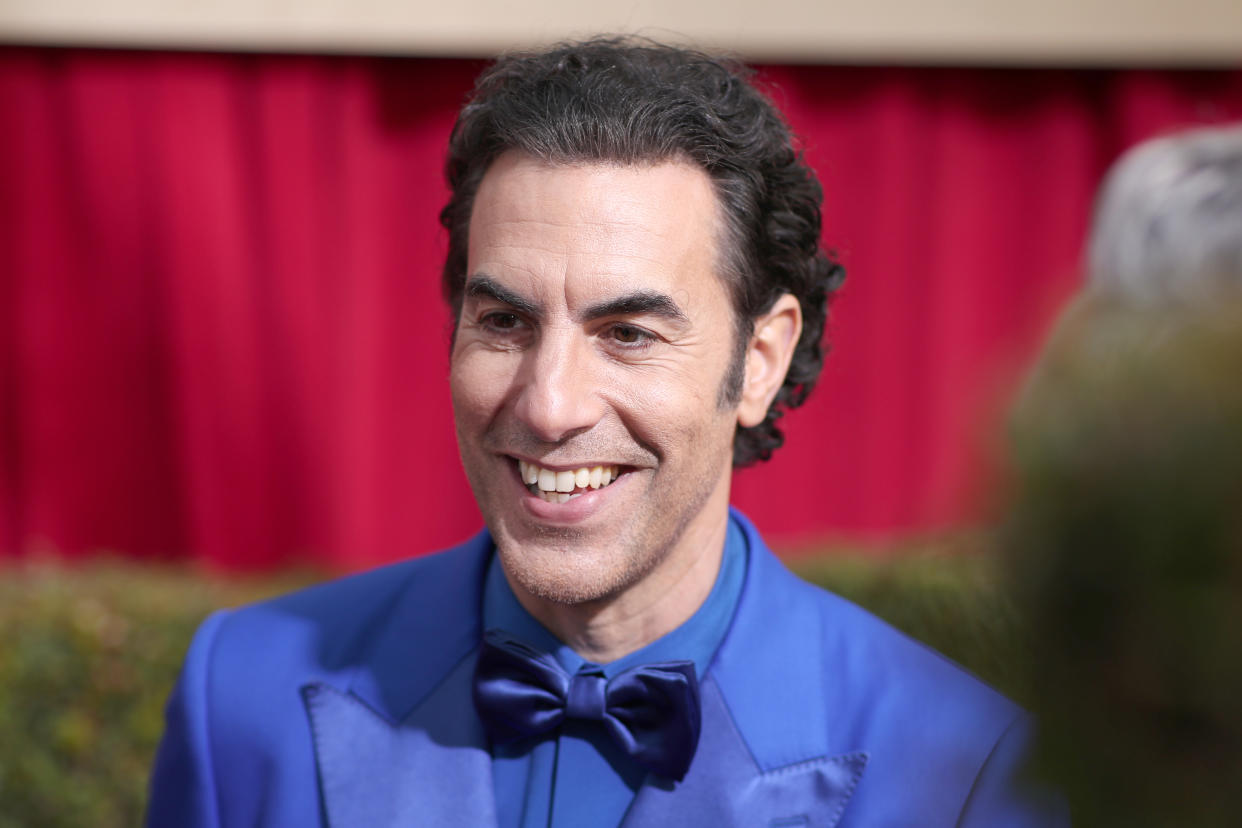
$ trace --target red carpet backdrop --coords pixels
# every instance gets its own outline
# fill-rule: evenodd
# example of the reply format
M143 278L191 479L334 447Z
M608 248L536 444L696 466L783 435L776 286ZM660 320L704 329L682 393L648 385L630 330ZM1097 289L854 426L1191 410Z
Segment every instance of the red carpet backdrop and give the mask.
M298 562L348 570L428 551L463 538L481 524L457 460L446 384L449 322L438 296L438 272L445 244L435 218L445 196L439 165L453 115L481 64L473 61L130 52L12 48L0 51L0 556L22 556L48 547L70 557L107 550L150 559L191 558L242 570ZM1125 147L1153 133L1242 117L1242 71L991 70L780 66L761 73L789 115L826 187L825 238L851 272L831 321L834 350L812 402L787 419L788 444L769 465L737 475L735 500L779 543L822 536L861 538L963 525L985 516L989 488L988 435L1053 313L1074 287L1092 193L1106 167Z

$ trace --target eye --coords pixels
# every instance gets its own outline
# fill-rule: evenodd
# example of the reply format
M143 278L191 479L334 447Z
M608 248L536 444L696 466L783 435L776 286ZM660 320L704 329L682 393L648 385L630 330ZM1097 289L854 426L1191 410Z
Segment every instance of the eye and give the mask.
M636 326L625 324L618 324L611 327L609 331L609 336L615 343L628 348L642 348L654 342L655 338L653 334Z
M481 320L483 325L495 331L506 332L517 330L523 325L522 321L516 314L509 312L498 311L486 314Z

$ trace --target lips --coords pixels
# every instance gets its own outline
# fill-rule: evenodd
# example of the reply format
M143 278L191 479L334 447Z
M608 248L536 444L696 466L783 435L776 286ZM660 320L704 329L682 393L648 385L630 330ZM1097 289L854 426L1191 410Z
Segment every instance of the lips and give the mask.
M569 470L557 470L545 468L518 458L518 467L521 478L529 490L547 502L564 503L589 491L606 487L621 475L621 467L614 465L585 466Z

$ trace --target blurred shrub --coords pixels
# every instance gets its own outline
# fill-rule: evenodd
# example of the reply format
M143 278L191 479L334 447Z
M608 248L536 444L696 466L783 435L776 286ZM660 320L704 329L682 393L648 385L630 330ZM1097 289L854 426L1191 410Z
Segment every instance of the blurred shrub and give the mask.
M163 706L195 626L214 608L257 599L288 585L291 581L231 583L175 571L112 562L75 570L43 566L0 569L0 828L116 827L140 825L148 773L163 726Z
M294 587L305 578L231 582L175 570L161 570L117 562L70 569L42 567L0 570L0 828L115 828L140 824L151 762L163 728L163 707L195 626L214 608L256 600ZM952 556L954 540L888 562L843 555L799 555L795 568L804 575L868 607L991 680L1003 683L1012 679L1013 614L997 592L991 568L978 555ZM977 538L962 538L972 552L979 544Z
M1047 356L1036 387L1029 394L1014 430L1021 487L1004 543L1012 569L1014 593L1028 621L1034 647L1030 678L1044 726L1040 756L1043 769L1069 797L1077 828L1238 825L1242 811L1242 318L1231 309L1189 317L1166 310L1146 314L1098 307L1069 327Z

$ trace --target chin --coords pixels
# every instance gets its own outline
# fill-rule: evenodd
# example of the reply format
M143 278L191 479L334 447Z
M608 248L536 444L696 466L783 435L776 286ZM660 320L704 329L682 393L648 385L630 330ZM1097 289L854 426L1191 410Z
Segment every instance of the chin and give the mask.
M587 550L567 539L552 543L536 541L515 542L511 539L497 538L497 551L510 583L542 601L569 606L588 604L604 601L621 594L644 578L660 562L657 554L641 557L619 545L611 549Z

